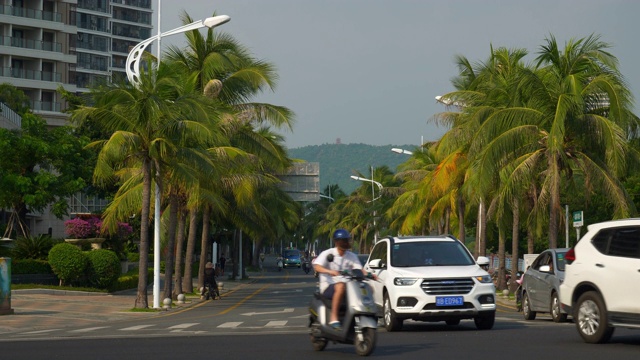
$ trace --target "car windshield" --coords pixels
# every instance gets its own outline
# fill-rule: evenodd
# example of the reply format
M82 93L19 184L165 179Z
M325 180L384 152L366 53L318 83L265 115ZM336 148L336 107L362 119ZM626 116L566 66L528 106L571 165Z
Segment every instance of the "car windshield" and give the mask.
M438 266L451 266L472 265L476 263L462 244L456 241L421 241L419 242L406 242L393 244L391 255L391 260L392 266L397 267Z
M285 250L284 255L285 257L289 258L293 258L300 257L299 251L295 250Z

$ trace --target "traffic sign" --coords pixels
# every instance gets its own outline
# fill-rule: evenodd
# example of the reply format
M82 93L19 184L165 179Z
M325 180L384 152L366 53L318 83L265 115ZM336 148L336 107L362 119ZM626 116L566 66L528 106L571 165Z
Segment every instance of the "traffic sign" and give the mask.
M572 213L573 217L573 226L576 227L582 227L584 222L583 213L583 211L575 211Z

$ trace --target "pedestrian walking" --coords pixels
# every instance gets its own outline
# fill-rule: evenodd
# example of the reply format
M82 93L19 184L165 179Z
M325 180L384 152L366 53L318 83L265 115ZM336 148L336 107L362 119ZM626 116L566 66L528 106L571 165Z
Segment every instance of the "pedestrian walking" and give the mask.
M225 257L222 253L219 259L220 268L222 275L224 275L225 269L226 258Z

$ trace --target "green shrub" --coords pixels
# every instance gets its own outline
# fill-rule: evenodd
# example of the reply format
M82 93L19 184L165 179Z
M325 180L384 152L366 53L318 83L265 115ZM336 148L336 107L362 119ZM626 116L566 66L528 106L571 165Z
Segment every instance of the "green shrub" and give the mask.
M103 249L97 249L86 253L89 260L88 282L92 286L102 289L108 289L117 280L121 273L120 260L114 251Z
M138 269L134 269L121 276L108 288L110 292L120 291L124 290L137 289L138 285L139 278L138 273ZM153 281L153 271L150 269L148 272L148 285Z
M46 260L24 259L12 259L12 274L52 274L54 273L50 265Z
M84 275L89 263L88 257L77 247L68 243L61 243L52 247L49 253L48 258L49 263L54 272L61 281L61 285L75 283Z
M11 253L12 258L17 259L35 259L46 260L49 252L53 245L51 237L45 234L41 234L41 235L29 237L19 237L13 242L13 246Z

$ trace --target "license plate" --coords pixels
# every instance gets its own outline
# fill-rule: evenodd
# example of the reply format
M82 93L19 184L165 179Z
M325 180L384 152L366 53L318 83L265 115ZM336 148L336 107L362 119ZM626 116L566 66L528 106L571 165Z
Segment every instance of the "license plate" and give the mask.
M460 306L464 304L463 297L461 296L448 296L446 297L436 297L436 306Z

